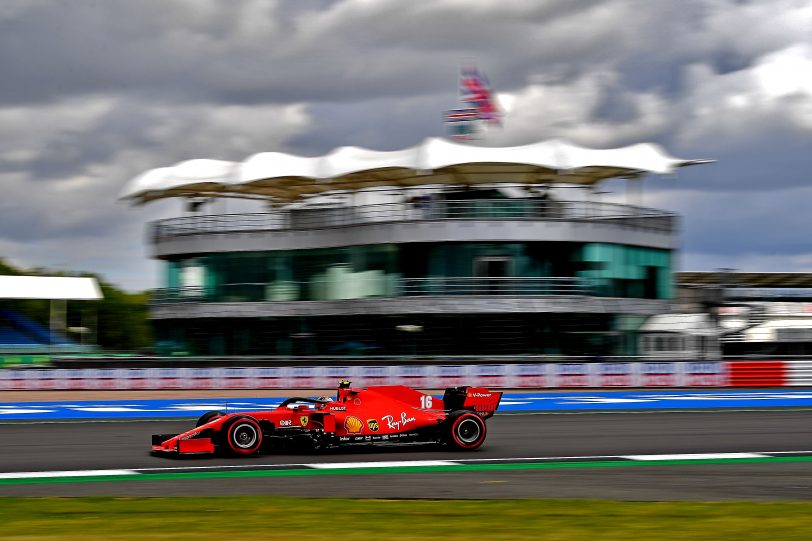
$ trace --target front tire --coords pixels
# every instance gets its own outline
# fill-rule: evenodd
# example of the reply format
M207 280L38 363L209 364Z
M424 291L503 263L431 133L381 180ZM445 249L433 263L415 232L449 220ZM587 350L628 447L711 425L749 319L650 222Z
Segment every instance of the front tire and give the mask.
M249 456L258 452L262 444L263 437L261 428L257 421L250 417L238 417L228 420L223 427L223 432L225 440L225 448L232 454L238 456Z
M225 413L220 411L211 411L202 415L198 420L195 426L198 427L202 426L208 423L217 418L225 416Z
M445 437L446 443L455 449L468 451L476 449L482 445L485 439L487 433L486 426L482 418L476 414L466 411L456 412L451 414L446 422L446 432Z

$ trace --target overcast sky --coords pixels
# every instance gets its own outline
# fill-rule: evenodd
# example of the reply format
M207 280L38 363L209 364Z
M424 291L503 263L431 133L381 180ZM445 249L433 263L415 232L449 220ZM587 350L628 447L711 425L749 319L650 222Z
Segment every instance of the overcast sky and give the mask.
M515 145L559 136L587 146L608 147L655 141L680 158L716 158L719 163L684 169L675 177L650 177L645 184L645 204L683 214L681 270L711 270L722 267L753 271L812 271L812 186L812 0L335 0L1 0L0 13L0 256L19 266L92 271L131 291L158 286L158 266L148 258L144 223L159 217L179 215L180 202L166 201L133 208L115 200L125 184L140 172L191 158L243 159L253 153L276 150L317 156L343 144L393 151L442 134L441 111L456 106L459 64L474 62L488 75L506 113L503 130L490 136L489 144Z

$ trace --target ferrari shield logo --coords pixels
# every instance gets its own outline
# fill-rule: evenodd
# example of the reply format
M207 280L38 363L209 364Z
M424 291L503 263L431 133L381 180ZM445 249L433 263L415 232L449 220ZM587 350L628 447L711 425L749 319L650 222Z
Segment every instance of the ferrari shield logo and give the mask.
M309 417L305 415L301 415L303 416L300 416L299 420L302 427L306 427L308 423Z
M379 429L379 425L377 420L375 419L368 419L367 422L368 428L373 432L377 432Z

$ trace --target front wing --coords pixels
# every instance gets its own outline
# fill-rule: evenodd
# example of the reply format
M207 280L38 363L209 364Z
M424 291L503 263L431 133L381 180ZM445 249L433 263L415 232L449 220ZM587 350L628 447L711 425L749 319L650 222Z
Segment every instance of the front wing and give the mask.
M178 438L179 434L154 434L152 437L152 453L168 454L210 454L216 452L214 442L209 438L194 438L184 439Z

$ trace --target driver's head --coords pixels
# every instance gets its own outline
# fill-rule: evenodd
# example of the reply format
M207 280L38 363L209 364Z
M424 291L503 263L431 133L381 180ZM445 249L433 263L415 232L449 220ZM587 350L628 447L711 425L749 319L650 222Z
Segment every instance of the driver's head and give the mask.
M346 389L350 387L351 383L350 381L345 379L346 380L340 380L338 386L339 389Z

